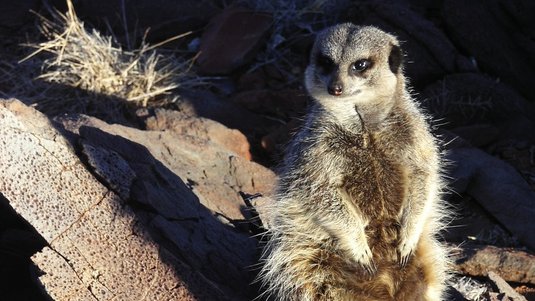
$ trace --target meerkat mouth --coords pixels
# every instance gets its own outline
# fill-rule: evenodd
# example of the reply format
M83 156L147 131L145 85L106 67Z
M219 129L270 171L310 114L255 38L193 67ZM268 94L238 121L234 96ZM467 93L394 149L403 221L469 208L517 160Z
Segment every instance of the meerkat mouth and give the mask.
M355 97L363 91L360 89L357 90L345 93L341 95L336 96L329 94L327 95L330 97L335 100L337 99L340 100L345 100L350 99Z

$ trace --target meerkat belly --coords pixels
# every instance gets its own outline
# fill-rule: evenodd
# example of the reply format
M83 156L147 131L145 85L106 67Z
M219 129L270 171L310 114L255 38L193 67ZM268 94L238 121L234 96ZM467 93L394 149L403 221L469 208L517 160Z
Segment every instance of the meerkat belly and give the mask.
M346 189L352 198L354 203L368 220L368 224L365 230L367 237L370 246L378 256L395 259L395 253L396 247L399 241L399 234L400 226L398 218L405 195L407 186L406 169L400 164L398 159L377 150L366 152L361 152L352 158L356 164L352 166L351 174L354 176L347 179L345 183Z

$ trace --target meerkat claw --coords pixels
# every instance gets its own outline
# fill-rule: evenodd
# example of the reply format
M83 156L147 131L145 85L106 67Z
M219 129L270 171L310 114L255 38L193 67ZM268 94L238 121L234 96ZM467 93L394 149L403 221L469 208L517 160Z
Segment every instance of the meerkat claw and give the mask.
M409 253L405 255L400 255L402 254L398 252L399 264L400 268L405 268L408 264L413 254L413 253L411 250Z
M376 274L377 270L377 268L374 262L370 262L369 264L365 265L363 265L363 267L366 271L368 274L372 276Z

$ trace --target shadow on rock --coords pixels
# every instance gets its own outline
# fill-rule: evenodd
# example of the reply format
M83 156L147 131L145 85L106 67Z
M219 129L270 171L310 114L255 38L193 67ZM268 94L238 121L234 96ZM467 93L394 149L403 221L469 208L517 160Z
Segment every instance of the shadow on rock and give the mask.
M125 192L129 191L127 204L132 207L137 217L145 223L152 237L160 246L160 254L173 265L180 278L185 282L192 293L201 300L249 299L255 296L256 290L250 286L253 278L251 267L256 262L257 242L246 233L241 233L231 227L220 222L200 202L198 198L180 178L152 156L146 147L119 136L110 134L93 127L83 126L79 128L80 138L79 143L87 155L90 147L90 164L102 182L121 195L126 196Z

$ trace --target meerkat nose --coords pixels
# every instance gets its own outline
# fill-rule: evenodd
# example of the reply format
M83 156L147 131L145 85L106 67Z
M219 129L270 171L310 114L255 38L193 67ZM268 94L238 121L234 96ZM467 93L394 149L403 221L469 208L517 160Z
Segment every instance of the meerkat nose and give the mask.
M334 96L339 96L342 94L343 90L342 85L339 83L335 83L328 86L328 93Z

